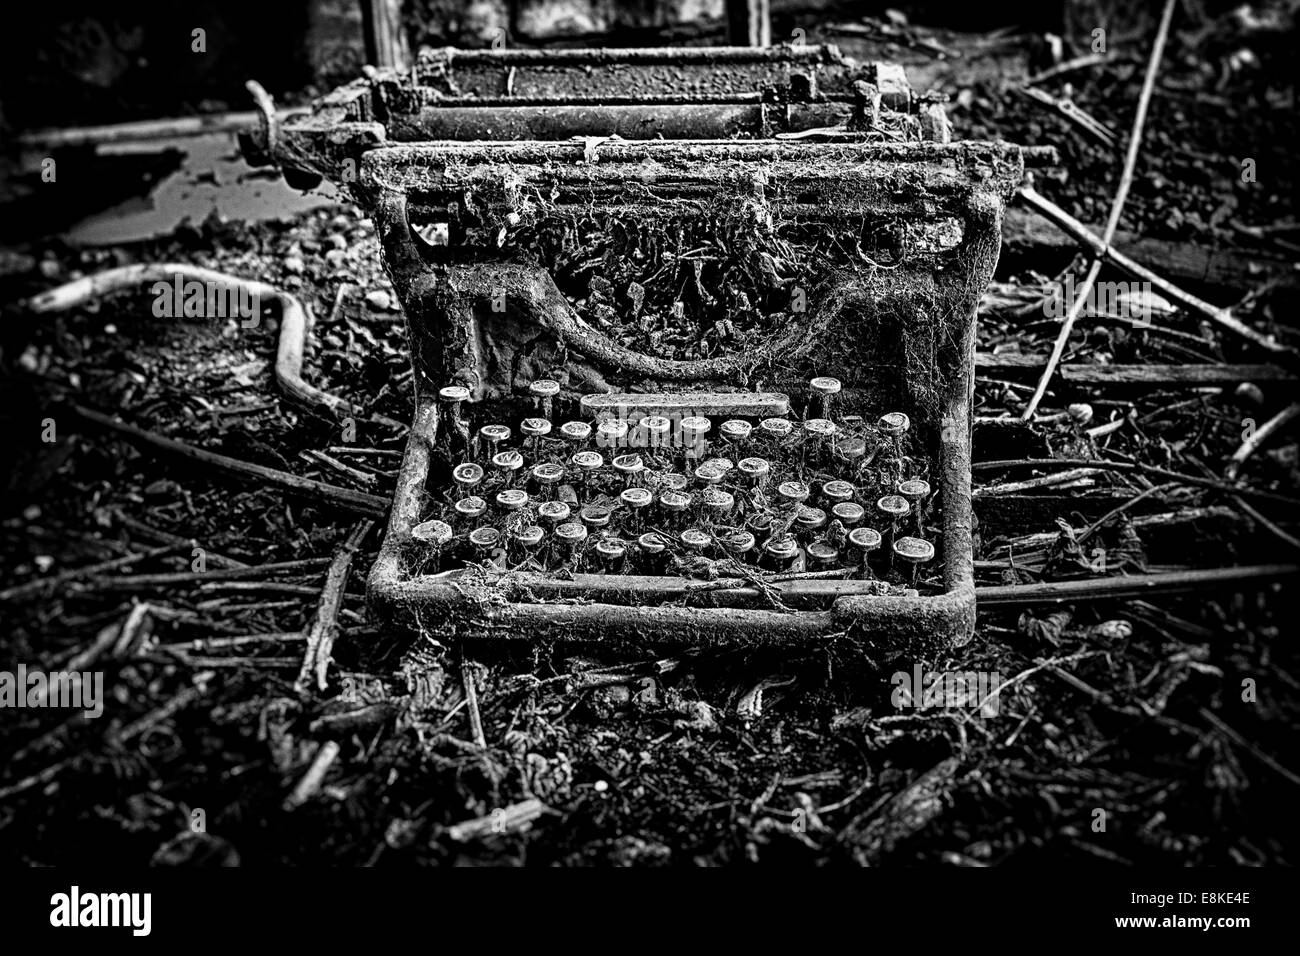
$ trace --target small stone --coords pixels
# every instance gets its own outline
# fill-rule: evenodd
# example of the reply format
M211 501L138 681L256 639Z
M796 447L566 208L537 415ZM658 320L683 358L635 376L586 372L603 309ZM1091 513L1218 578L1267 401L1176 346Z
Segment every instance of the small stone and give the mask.
M334 233L329 236L328 240L334 249L339 250L346 250L347 246L347 240L342 234Z
M326 252L324 257L328 265L335 270L343 268L346 261L346 251L341 249L335 248Z
M283 261L283 267L285 271L294 274L300 274L305 271L305 264L301 257L292 255L287 257Z
M366 294L365 301L367 306L376 311L390 311L392 308L392 299L389 293L383 290L376 290Z

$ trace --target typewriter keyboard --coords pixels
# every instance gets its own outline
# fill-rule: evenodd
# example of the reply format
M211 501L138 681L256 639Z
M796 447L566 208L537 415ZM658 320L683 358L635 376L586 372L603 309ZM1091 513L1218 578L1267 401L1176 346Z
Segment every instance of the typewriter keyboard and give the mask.
M559 383L535 380L513 416L488 421L463 386L441 388L437 457L445 464L431 471L424 519L412 531L423 573L445 571L490 561L501 570L565 573L695 576L712 561L738 562L769 573L876 579L915 586L934 575L939 518L925 457L906 413L884 410L877 416L839 414L840 381L824 376L810 380L799 415L783 393L595 394L561 406Z

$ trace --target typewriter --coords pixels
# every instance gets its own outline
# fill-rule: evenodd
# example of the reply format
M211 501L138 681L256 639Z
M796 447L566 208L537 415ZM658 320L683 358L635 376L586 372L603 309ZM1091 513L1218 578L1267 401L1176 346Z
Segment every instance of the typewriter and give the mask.
M354 124L383 124L321 137L323 114L304 122L305 134L263 129L281 164L328 176L356 156L355 195L373 211L388 270L406 313L417 401L386 536L367 584L370 611L380 622L446 637L570 641L608 645L795 644L843 638L894 649L932 650L968 640L975 624L969 462L975 306L996 265L1002 208L1023 174L1025 152L1007 143L951 143L941 109L910 92L894 67L857 65L822 47L809 50L492 52L424 57L414 75L369 77L363 100L349 93Z

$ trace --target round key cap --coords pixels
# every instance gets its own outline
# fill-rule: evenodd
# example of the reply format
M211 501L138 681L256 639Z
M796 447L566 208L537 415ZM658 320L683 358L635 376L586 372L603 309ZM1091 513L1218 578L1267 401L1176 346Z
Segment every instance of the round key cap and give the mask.
M817 541L808 545L806 552L814 568L822 569L831 567L839 560L839 550L827 541Z
M841 480L833 480L825 483L822 487L822 494L832 505L849 501L856 492L855 486L849 482Z
M668 447L671 443L671 436L673 425L671 419L663 416L648 416L641 419L639 426L642 434L645 447L655 449Z
M698 529L689 529L682 532L679 539L683 546L694 552L701 552L708 548L713 542L713 536Z
M883 516L892 520L896 520L905 517L910 513L911 507L906 498L896 494L882 496L876 503L876 509Z
M492 458L492 463L494 467L508 476L512 475L522 467L524 463L522 453L512 449L496 453Z
M644 461L640 454L626 454L615 457L612 462L612 467L630 481L643 472L645 468Z
M805 482L795 481L787 481L779 484L777 488L777 495L788 504L800 504L808 499L811 493L809 486Z
M512 536L515 542L526 548L530 548L535 547L540 544L546 534L541 527L535 525L531 525L516 529Z
M819 530L827 524L827 516L825 511L819 508L804 506L800 506L795 523L801 531L812 532Z
M847 527L853 527L859 524L865 517L865 509L859 504L852 502L841 502L833 506L831 512L832 516Z
M592 431L591 426L584 422L571 421L564 424L560 427L560 433L565 440L575 443L585 441L590 438Z
M450 525L443 521L434 519L418 524L411 529L411 535L413 539L419 542L439 549L453 538L453 531Z
M771 417L760 420L759 427L760 431L767 437L773 439L779 439L787 437L793 429L793 425L788 419L777 417Z
M563 466L548 462L534 465L531 470L532 477L540 484L544 486L551 486L562 480L565 472Z
M843 459L850 462L855 462L865 457L867 449L867 441L860 437L851 437L840 440L837 444L836 449L837 454Z
M479 527L470 532L469 541L478 551L484 552L498 545L501 535L497 529L489 527Z
M689 482L685 475L673 472L660 474L658 485L661 490L684 491L688 486Z
M479 517L485 513L487 508L487 503L483 498L476 496L470 496L459 499L455 504L455 509L460 516L467 518L475 518Z
M852 529L848 536L848 542L854 548L862 552L867 553L877 550L882 545L882 537L875 529L864 527Z
M580 510L579 515L583 523L590 528L604 528L609 525L612 513L608 507L596 505L587 505Z
M499 492L496 496L497 505L506 511L517 511L528 504L529 496L525 491L517 489L508 489Z
M771 468L766 459L755 457L741 458L737 465L737 470L749 481L756 483L764 479L770 474Z
M789 535L782 535L769 540L764 547L764 552L778 561L783 562L791 560L798 555L798 545L794 537Z
M552 398L559 394L560 388L560 384L554 380L544 379L538 379L529 384L529 391L531 395L537 398L542 399Z
M695 476L698 482L707 487L719 484L725 479L726 473L724 470L712 465L706 463L695 470Z
M707 467L719 470L725 475L730 473L736 466L730 459L718 457L706 459L702 464L702 467Z
M701 498L703 506L711 512L714 517L721 517L731 512L735 503L734 496L727 492L717 488L710 487L703 492Z
M809 385L812 391L820 397L832 396L838 394L842 388L842 383L838 379L831 377L816 377L810 380Z
M511 435L511 429L507 426L500 424L491 424L482 426L480 430L480 435L493 446L509 439Z
M915 537L905 536L897 539L893 545L893 551L898 558L912 564L928 563L935 557L935 548L931 542Z
M599 447L610 448L616 448L623 444L629 432L629 426L626 421L611 418L599 422L596 427L596 442Z
M439 391L439 398L443 401L450 404L457 404L466 401L470 398L470 393L469 389L463 386L455 385L451 385L443 387Z
M922 479L909 479L898 482L897 491L913 505L929 496L931 489L929 483Z
M752 432L752 425L744 420L732 419L723 422L720 427L720 435L729 442L734 443L748 439Z
M649 554L660 554L665 550L666 544L662 536L654 532L646 532L638 537L638 545L645 552Z
M588 535L586 526L577 522L566 522L558 526L555 531L555 538L565 544L572 546L584 541Z
M604 457L597 452L585 451L574 453L571 459L572 463L583 473L588 474L603 467L604 463Z
M637 511L650 505L653 499L652 493L646 489L637 487L624 489L619 496L620 502L627 507Z
M618 538L606 537L597 542L596 548L597 554L608 564L614 564L626 556L626 543Z
M708 418L700 416L690 416L682 419L679 426L680 433L683 446L690 457L701 458L705 455L707 448L707 441L706 437L711 428L711 424Z
M691 494L670 490L662 492L659 497L659 504L666 511L673 513L680 513L688 509L693 500Z
M544 418L537 418L526 418L521 421L520 428L521 433L532 438L539 438L549 434L552 429L551 422Z
M803 424L804 431L812 438L817 439L825 439L829 438L835 434L837 427L832 421L822 418L807 419Z
M453 481L463 490L467 490L479 484L484 479L484 470L480 465L473 463L463 463L456 466L452 473Z
M541 504L538 509L539 517L553 525L567 521L571 515L571 508L567 503L560 501L549 501Z
M755 546L756 541L754 535L747 531L738 531L723 536L718 541L726 551L733 556L740 557L750 552Z
M878 422L881 431L890 436L900 436L908 431L910 427L910 418L903 412L891 412L881 416Z

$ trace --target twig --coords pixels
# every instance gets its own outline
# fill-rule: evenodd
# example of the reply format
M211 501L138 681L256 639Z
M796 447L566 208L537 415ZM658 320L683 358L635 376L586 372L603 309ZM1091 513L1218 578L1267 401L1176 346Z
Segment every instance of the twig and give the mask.
M502 809L497 809L488 815L451 826L445 832L446 836L454 842L461 843L494 835L500 835L528 830L533 822L549 810L541 800L532 798Z
M358 522L335 551L321 591L315 616L307 632L307 648L295 686L299 694L307 693L314 681L317 690L326 690L326 673L332 657L332 649L339 632L338 618L350 572L353 557L360 544L373 526L373 522L367 519Z
M1103 469L1089 467L1073 469L1054 474L1026 480L990 486L983 486L975 489L972 496L978 498L1017 493L1023 491L1055 486L1100 473Z
M37 578L0 591L0 602L10 601L43 594L60 585L107 571L117 570L148 559L174 553L178 550L177 546L170 545L147 551L76 568L48 577Z
M1216 714L1204 707L1200 707L1198 712L1208 723L1238 746L1244 749L1266 766L1273 770L1285 779L1294 784L1300 785L1300 776L1279 763L1224 722Z
M1134 176L1135 167L1140 151L1143 129L1159 66L1177 0L1167 0L1148 64L1131 131L1122 175L1114 198L1102 241L1103 246L1109 246L1114 237ZM1086 301L1101 268L1102 257L1094 255L1089 269L1083 281L1075 290L1075 296L1064 319L1046 367L1030 400L1022 415L1024 422L1032 419L1050 383L1055 370L1063 355L1074 325L1086 305Z
M462 682L464 690L471 730L474 741L480 749L486 749L487 744L479 708L475 678L476 667L470 662L466 661L462 663Z
M1081 459L1008 459L975 463L972 467L973 472L1019 467L1047 468L1052 467L1089 467L1118 472L1139 473L1173 482L1220 491L1226 494L1254 498L1300 508L1300 500L1269 492L1233 485L1221 480L1188 475L1136 462L1119 462L1102 459L1097 460Z
M981 609L992 607L1017 607L1099 600L1114 600L1158 593L1181 593L1215 587L1247 586L1286 579L1300 574L1300 564L1273 564L1121 576L1097 579L1046 582L1023 585L976 587L976 600Z
M287 489L331 502L355 512L378 517L386 513L389 502L381 497L328 484L204 450L117 420L97 411L77 405L73 407L74 413L87 422L106 428L128 437L135 442L236 473L253 476Z
M1226 329L1271 352L1295 356L1294 350L1244 324L1228 310L1217 307L1189 293L1110 246L1078 220L1029 186L1023 186L1017 195L1037 211L1091 251L1134 277L1147 282L1174 301L1186 308L1200 314Z
M1228 480L1235 480L1241 467L1270 436L1300 415L1300 401L1290 405L1251 432L1234 453L1225 469L1225 475Z
M310 766L291 793L282 803L284 811L291 811L307 802L319 791L326 775L339 754L340 746L336 741L331 740L323 743L318 749Z

